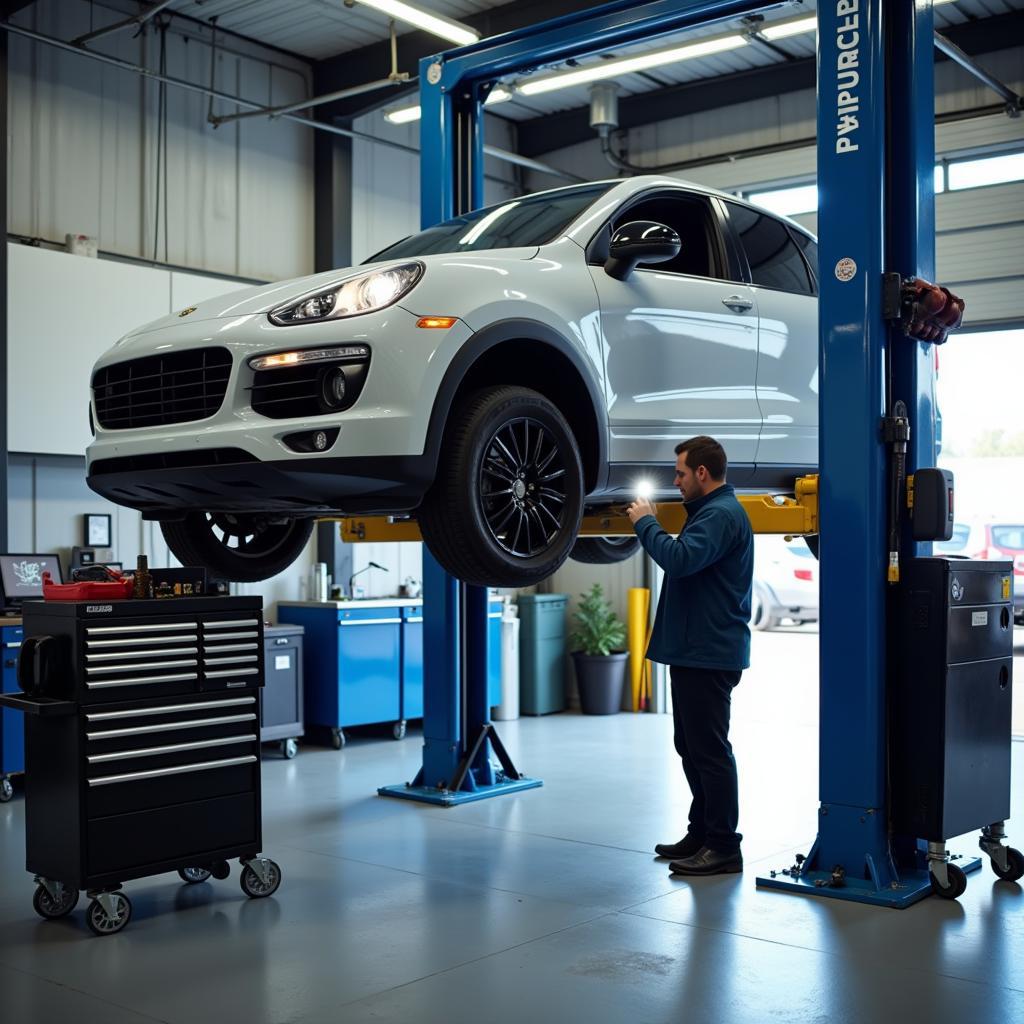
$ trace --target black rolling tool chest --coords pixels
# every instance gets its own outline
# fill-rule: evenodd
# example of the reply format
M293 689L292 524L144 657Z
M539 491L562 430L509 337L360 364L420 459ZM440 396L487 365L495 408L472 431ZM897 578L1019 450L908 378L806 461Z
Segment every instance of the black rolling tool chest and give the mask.
M3 702L26 712L26 866L38 879L34 907L44 918L62 917L75 907L80 889L89 893L88 923L99 935L120 931L130 918L131 904L119 888L127 880L177 870L186 883L227 876L229 857L242 861L242 889L252 897L271 895L281 880L278 866L261 855L259 699L264 677L262 601L257 597L25 603L25 642L18 669L23 693L4 695Z

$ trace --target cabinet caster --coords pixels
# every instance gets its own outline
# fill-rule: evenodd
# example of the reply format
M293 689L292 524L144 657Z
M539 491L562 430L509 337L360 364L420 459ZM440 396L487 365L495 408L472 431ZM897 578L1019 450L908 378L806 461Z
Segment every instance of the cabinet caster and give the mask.
M123 930L130 921L133 906L127 896L120 892L110 892L97 895L90 904L87 911L87 924L94 933L101 936L115 934Z
M34 893L32 902L33 908L39 916L47 920L54 920L65 916L71 912L77 904L79 897L78 890L69 888L58 882L46 882L40 881Z
M293 738L289 738L282 741L280 745L282 756L286 759L292 759L296 757L298 750L297 741Z
M953 864L948 864L946 868L947 874L947 885L942 885L934 873L931 877L931 884L934 893L946 899L957 899L965 893L967 886L967 877L961 868Z
M343 730L339 728L331 729L331 745L336 750L341 750L346 744L346 739Z
M227 861L222 860L214 863L210 867L210 871L214 878L221 880L227 879L230 875L231 868Z
M273 861L267 858L256 858L244 864L240 880L242 891L252 899L270 897L278 888L281 881L281 872L279 866Z
M1014 848L1006 848L1006 855L1007 864L1005 869L1001 868L993 858L991 864L994 873L1002 880L1017 882L1024 874L1024 854Z
M190 866L178 869L179 876L186 884L198 884L206 881L211 877L212 873L210 869L196 866Z
M405 738L407 731L407 724L405 720L400 720L402 721L394 722L392 730L393 738L397 741L403 740Z
M0 803L4 803L8 802L13 798L14 792L13 784L9 778L5 776L0 781Z

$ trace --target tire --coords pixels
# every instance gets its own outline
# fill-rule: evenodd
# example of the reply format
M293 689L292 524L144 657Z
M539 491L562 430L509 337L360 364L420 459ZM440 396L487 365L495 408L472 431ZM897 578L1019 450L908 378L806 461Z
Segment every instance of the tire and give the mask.
M991 865L994 872L1001 880L1015 882L1024 877L1024 855L1018 850L1014 848L1007 848L1007 858L1008 862L1006 871L1001 870L993 860Z
M168 547L183 565L197 565L206 567L214 577L237 582L257 582L274 576L288 568L303 550L312 534L314 523L312 519L292 519L281 522L274 522L260 517L222 513L190 512L181 520L161 521L160 526Z
M602 565L613 564L625 561L632 557L641 547L639 540L635 537L579 537L571 550L569 557L573 560L581 563Z
M778 628L780 619L770 614L767 596L762 588L755 585L752 590L750 627L754 630L763 631L769 631Z
M967 877L961 868L951 863L947 867L948 877L948 886L942 887L935 876L931 875L931 884L934 893L946 899L958 899L967 889Z
M472 585L522 587L537 584L561 567L575 543L582 515L584 491L582 466L576 441L562 414L541 394L521 387L503 386L480 391L466 399L451 415L445 433L437 476L418 513L420 529L432 555L449 574Z
M278 890L281 880L281 872L279 866L273 861L268 859L266 862L269 868L269 879L265 884L256 872L248 863L244 867L239 881L243 892L249 897L255 899L268 897Z
M54 900L45 886L39 884L34 892L32 902L33 908L39 916L47 920L55 920L63 917L70 913L77 904L79 897L78 889L71 889L66 886L63 887L63 897L58 901Z
M227 860L222 860L216 862L210 866L210 870L213 877L219 880L224 880L228 878L231 870L230 865Z
M114 917L108 917L99 901L95 899L90 903L86 916L88 925L95 934L102 936L116 934L125 928L131 919L132 907L130 900L122 892L111 893L115 906L115 913Z
M202 883L206 881L211 877L212 873L208 868L193 866L178 869L179 877L186 883L192 885Z

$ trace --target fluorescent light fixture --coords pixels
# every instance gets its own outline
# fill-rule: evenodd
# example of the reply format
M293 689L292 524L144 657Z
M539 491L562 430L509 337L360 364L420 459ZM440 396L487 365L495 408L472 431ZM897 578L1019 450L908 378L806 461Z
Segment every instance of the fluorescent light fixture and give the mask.
M748 41L741 35L735 34L699 41L662 50L648 52L629 57L607 61L582 68L525 81L518 86L518 92L528 96L585 84L602 79L621 76L687 60L713 55L746 46Z
M364 5L373 8L390 17L423 30L459 45L472 44L480 39L480 34L467 26L400 0L358 0Z
M385 118L389 123L398 124L404 124L419 120L421 116L420 106L417 104L405 107L395 108L385 112ZM487 107L509 101L513 98L512 94L509 90L499 87L494 87L484 102Z
M791 36L816 31L817 25L817 16L810 16L792 20L766 24L760 27L757 33L765 39L772 41L787 38Z

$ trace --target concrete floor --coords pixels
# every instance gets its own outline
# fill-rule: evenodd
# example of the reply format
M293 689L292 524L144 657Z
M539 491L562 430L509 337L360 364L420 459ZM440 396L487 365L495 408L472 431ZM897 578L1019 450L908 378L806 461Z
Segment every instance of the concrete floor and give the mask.
M755 637L754 665L736 693L734 739L740 765L746 874L688 882L673 879L650 851L656 841L678 839L686 799L666 716L555 717L500 724L501 733L523 771L544 779L544 789L447 810L377 798L375 787L411 778L419 759L415 732L404 742L360 737L341 753L310 747L289 763L269 751L264 765L265 851L280 863L285 879L275 899L248 901L233 878L186 888L172 875L128 884L135 916L124 934L93 939L80 908L64 922L43 922L31 911L32 880L23 872L23 800L0 807L0 1020L7 1022L173 1022L177 1024L360 1021L528 1022L830 1022L1024 1020L1024 890L983 871L971 876L967 894L957 903L931 898L905 912L755 890L757 871L787 865L814 837L817 758L816 633L807 629ZM1015 817L1024 821L1024 743L1015 749Z

